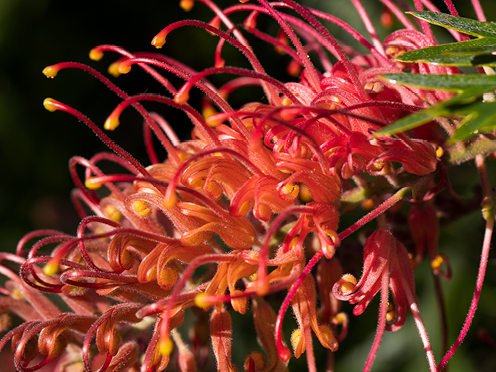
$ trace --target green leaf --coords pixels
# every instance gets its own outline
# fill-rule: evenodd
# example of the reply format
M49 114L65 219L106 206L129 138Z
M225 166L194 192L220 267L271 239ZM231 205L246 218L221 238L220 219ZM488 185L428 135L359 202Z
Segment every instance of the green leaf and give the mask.
M478 98L484 93L496 90L496 75L439 75L405 74L389 74L382 77L396 83L405 84L427 89L437 89L458 92L457 96L428 108L405 117L386 127L376 132L375 136L395 134L418 127L438 117L463 117L455 133L449 141L453 143L457 141L465 140L479 133L492 132L496 129L496 102L484 102ZM402 54L395 59L398 61L411 63L418 62L457 66L496 66L496 55L492 54L496 51L496 24L489 22L484 22L428 11L409 13L416 17L433 24L478 37L476 39L430 47Z
M456 112L460 115L467 115L465 119L461 122L460 127L455 133L449 141L453 142L467 139L478 133L491 132L496 128L496 102L482 103L484 102L478 102L478 103L459 108Z
M404 132L415 128L432 121L435 117L446 116L450 114L449 110L445 108L441 108L435 106L425 109L416 113L411 114L380 130L374 133L374 137L385 135L390 135Z
M491 22L481 22L476 20L430 11L418 11L409 13L416 17L432 24L447 28L453 29L460 32L474 36L481 37L496 37L496 25Z
M496 66L496 55L491 54L496 50L496 37L488 37L486 38L480 38L461 42L445 44L412 51L401 54L396 59L397 61L410 63L419 62L453 66L477 66L481 65Z
M480 96L481 94L492 90L496 90L496 75L465 74L443 75L417 74L386 74L381 76L394 83L397 83L414 86L426 89L437 89L451 91L455 92L470 91L476 96Z
M490 103L474 102L486 91L486 87L472 87L450 99L416 113L411 114L376 132L374 136L388 135L400 133L420 126L438 117L469 116L461 123L463 124L451 140L462 140L472 136L475 132L489 131L496 127L496 120L491 121L491 118L496 117L496 103ZM474 121L473 125L470 120Z

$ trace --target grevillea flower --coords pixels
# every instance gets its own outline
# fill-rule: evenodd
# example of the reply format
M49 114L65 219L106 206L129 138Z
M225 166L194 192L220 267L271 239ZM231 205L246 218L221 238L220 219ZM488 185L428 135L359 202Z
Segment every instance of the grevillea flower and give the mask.
M108 69L113 76L130 73L133 68L141 68L163 85L166 93L129 95L100 73L85 65L67 61L46 67L42 72L52 79L67 68L87 71L116 93L123 101L110 113L103 127L107 130L119 130L119 116L131 105L143 116L145 141L151 164L144 166L111 140L99 127L76 109L49 97L43 103L48 111L65 111L86 124L112 151L86 159L74 156L69 165L76 187L72 198L82 220L74 236L44 229L24 236L15 255L3 254L0 259L19 267L0 266L0 272L9 279L1 289L0 310L18 315L24 322L1 338L0 349L11 341L15 367L20 371L33 371L51 363L54 370L67 371L70 364L78 371L161 371L170 366L182 371L203 370L214 359L219 371L238 371L231 354L237 342L233 334L233 313L252 318L263 351L246 352L245 371L284 371L291 367L291 356L282 327L285 310L291 306L298 325L289 338L296 358L305 353L310 371L317 371L312 335L327 352L327 368L332 371L334 358L352 320L341 310L341 300L355 304L353 315L361 315L377 293L381 291L378 332L364 369L369 371L385 330L396 331L404 324L408 309L414 316L432 372L438 368L418 310L412 262L407 248L394 237L383 213L413 192L410 226L416 245L415 263L419 264L426 247L432 261L442 265L436 250L437 231L428 230L418 218L438 222L433 199L444 184L434 176L444 171L437 150L448 144L432 122L426 129L390 136L372 136L377 130L406 115L452 97L453 93L401 86L381 79L381 74L407 71L420 74L461 73L456 68L395 62L394 56L437 43L424 22L414 25L391 0L381 0L390 14L394 14L406 29L395 31L381 41L360 0L350 0L366 27L371 41L337 18L289 0L277 2L236 2L222 10L211 0L181 0L180 5L187 11L198 1L214 12L210 23L186 19L167 26L153 38L152 44L160 49L169 35L189 26L199 27L219 38L213 67L197 72L171 57L156 53L132 53L113 45L100 45L90 52L91 59L100 60L107 53L118 53L118 59ZM362 277L357 283L352 274L342 275L342 267L349 267L340 244L359 228L377 217L380 226L365 242ZM283 82L268 75L244 35L248 34L270 43L288 56L288 71L295 81ZM194 125L190 141L180 141L167 121L158 114L148 112L143 105L149 100L182 110ZM264 102L250 102L235 110L228 101L231 92L249 85L259 85L265 94ZM334 22L356 39L369 51L363 54L339 43L320 21ZM374 210L345 229L339 223L351 208L368 199ZM221 55L226 42L239 50L252 66L248 69L232 66ZM280 29L275 37L257 29L258 18L272 18ZM100 161L112 161L124 169L123 173L107 174L99 168ZM201 112L189 104L190 89L203 90ZM218 88L208 80L212 74L230 74L236 77ZM153 145L152 132L168 153L166 160L159 159ZM455 121L441 122L448 135L454 131ZM415 1L416 9L435 6L426 0ZM230 19L244 13L246 21L241 26ZM170 76L184 80L183 86L175 86ZM281 303L273 293L289 292ZM185 333L178 329L188 330L191 347L183 340ZM79 166L84 167L84 180L80 179ZM318 262L315 279L311 272Z
M353 275L347 274L334 284L333 293L336 298L342 301L348 301L352 304L356 304L353 310L353 315L361 315L376 294L381 290L381 307L379 315L379 327L373 349L377 349L384 330L395 331L401 328L405 322L408 308L418 312L415 305L415 287L413 269L406 248L392 236L391 232L384 230L377 230L367 240L364 247L364 264L362 278L357 282ZM372 352L364 370L369 370L376 353ZM389 302L389 292L393 301ZM433 359L428 362L433 364Z

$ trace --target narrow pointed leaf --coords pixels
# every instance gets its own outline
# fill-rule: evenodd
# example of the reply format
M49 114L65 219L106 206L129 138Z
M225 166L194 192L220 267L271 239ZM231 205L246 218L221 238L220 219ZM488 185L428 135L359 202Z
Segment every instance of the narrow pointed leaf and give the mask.
M437 117L457 116L466 115L470 110L471 104L486 91L486 87L472 87L450 99L418 112L405 117L386 127L376 132L374 136L395 134L416 128L432 120Z
M474 36L481 37L496 37L496 25L492 22L481 22L476 20L430 11L418 11L409 13L416 17L432 24L451 29Z
M434 106L429 108L407 116L384 128L376 132L375 132L374 136L388 135L393 134L401 133L415 128L427 123L431 121L436 117L449 115L449 110L442 108L438 108Z
M496 75L463 74L447 75L413 74L386 74L381 76L391 82L414 86L426 89L438 89L456 92L469 91L474 95L478 95L491 90L496 90ZM466 95L459 97L459 99L465 99Z
M441 65L458 66L477 66L481 65L496 66L496 56L492 54L496 49L496 37L486 37L465 41L434 46L408 52L399 55L396 59L398 61L411 63L415 62L432 63Z
M478 103L460 108L461 109L455 110L461 115L468 115L461 124L460 128L455 133L451 139L452 142L469 139L471 137L479 133L485 133L494 131L496 128L496 102L485 103L479 102Z

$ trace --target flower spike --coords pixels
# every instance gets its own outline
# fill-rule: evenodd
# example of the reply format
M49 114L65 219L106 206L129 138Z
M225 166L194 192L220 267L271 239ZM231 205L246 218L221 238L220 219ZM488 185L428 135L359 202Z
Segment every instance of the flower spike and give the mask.
M416 324L431 372L442 370L469 331L482 290L494 226L494 195L485 161L496 149L493 133L475 134L469 141L455 142L452 135L468 119L460 117L439 118L406 132L383 137L381 129L401 119L454 97L458 93L403 85L382 78L386 73L413 73L428 81L432 74L452 75L462 83L468 78L454 66L397 62L397 55L437 44L426 21L410 21L397 1L381 0L386 28L404 26L382 39L361 0L349 0L369 35L365 36L338 18L294 1L235 1L222 10L214 0L179 0L176 5L189 12L199 2L211 16L208 20L180 20L163 28L151 42L158 49L185 27L198 27L217 38L212 67L197 71L173 57L154 51L131 53L116 45L100 45L90 50L90 59L100 61L108 51L118 55L107 67L111 77L135 73L135 66L153 78L163 89L130 96L94 68L71 61L46 66L42 74L52 79L66 69L84 70L112 90L121 101L108 114L102 130L82 113L51 97L42 102L47 111L66 111L89 127L112 150L86 158L74 156L68 166L76 187L71 196L81 221L74 235L46 229L24 235L14 253L0 253L0 307L1 351L10 340L15 370L29 372L43 369L112 372L159 372L168 368L195 372L216 364L219 371L237 372L239 322L252 317L254 326L243 337L256 336L262 349L246 353L243 366L246 372L282 372L294 369L292 358L306 354L308 371L334 370L334 364L352 344L354 316L363 314L380 291L377 327L363 370L371 371L385 332L400 330L410 314ZM444 245L439 253L441 230L451 221L474 210L481 203L486 227L475 291L465 323L450 349L441 280L456 276L449 263L455 253ZM430 265L441 323L443 357L438 367L419 309L419 290L415 280L424 264ZM149 164L141 163L111 140L104 130L118 130L129 105L139 112ZM466 203L451 188L447 169L474 157L482 188ZM194 125L188 140L178 137L173 128L188 125L166 117L171 106ZM358 50L337 40L323 22L342 29L362 45ZM280 71L276 79L261 61L271 62L271 55L261 57L257 40L268 44ZM416 10L429 9L433 18L444 19L430 0L414 0ZM282 323L290 305L297 322L292 334L286 332ZM150 113L145 107L145 101L166 104L164 114ZM240 65L227 50L231 44L249 66ZM451 0L445 2L455 24L459 16ZM24 323L11 331L10 312ZM472 0L478 19L486 20L478 1ZM247 99L252 85L265 94ZM456 41L467 39L460 31L451 30ZM155 149L157 140L166 151L166 155ZM190 91L196 88L202 96L198 101ZM218 73L228 81L217 86ZM490 33L491 25L479 25L481 29ZM479 73L492 73L486 65ZM341 305L346 300L353 309Z

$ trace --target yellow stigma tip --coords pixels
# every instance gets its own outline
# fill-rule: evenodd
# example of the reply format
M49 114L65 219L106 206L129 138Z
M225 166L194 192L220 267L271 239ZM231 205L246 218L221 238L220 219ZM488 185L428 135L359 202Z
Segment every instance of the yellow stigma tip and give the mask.
M431 267L433 271L439 270L443 263L444 263L444 259L443 259L442 255L437 255L431 262Z
M195 296L195 305L198 307L206 310L207 309L212 305L208 300L209 295L205 293L199 293L199 294Z
M85 180L85 186L89 189L94 190L99 189L102 185L101 183L97 182L96 183L92 177L91 177Z
M186 104L190 97L188 92L186 91L182 92L180 91L175 95L174 100L174 102L178 104Z
M57 107L53 104L58 101L56 101L50 98L46 98L43 102L43 105L45 109L51 112L55 112L57 109Z
M194 0L181 0L179 5L184 11L189 12L193 8L194 4Z
M59 265L58 260L53 260L52 258L43 268L43 270L44 274L50 276L58 273L59 271Z
M118 127L120 123L118 118L112 117L114 116L109 116L106 120L104 124L104 129L113 131L114 130Z
M91 50L89 54L89 58L95 61L98 61L102 59L104 54L100 49L96 48L95 48Z
M170 355L172 352L174 348L174 344L172 340L168 337L164 338L161 338L158 345L160 354L163 355Z
M202 109L202 116L205 118L207 118L218 113L217 112L211 105L209 105Z
M59 70L59 69L53 66L48 66L43 69L42 73L49 78L53 78L58 75L57 74Z
M109 74L110 74L115 77L117 77L121 75L120 71L119 70L119 63L115 62L111 64L110 64L107 70Z
M166 40L165 36L159 33L153 39L151 43L154 46L158 49L159 49L165 44Z
M131 65L125 62L123 62L118 64L117 69L120 74L126 74L130 72L131 70Z
M173 208L176 205L177 199L176 195L173 194L168 197L164 198L163 204L165 208L169 209Z
M444 152L443 148L441 147L437 147L436 151L436 155L439 159L440 158L443 156Z
M348 322L348 318L346 314L347 313L341 312L337 314L331 319L331 320L333 324L337 325L341 325Z
M224 119L218 115L214 114L214 115L207 116L205 120L207 125L210 127L214 128L219 126L220 125L224 122Z

